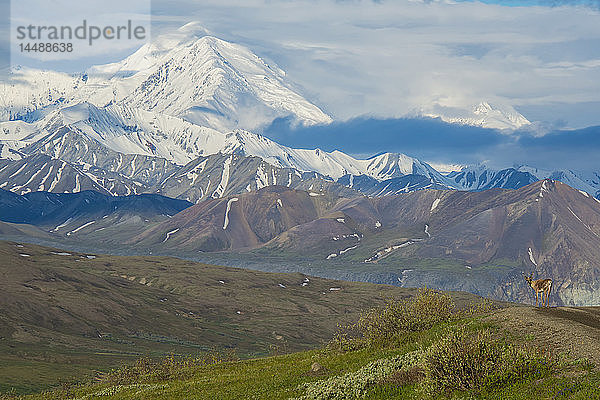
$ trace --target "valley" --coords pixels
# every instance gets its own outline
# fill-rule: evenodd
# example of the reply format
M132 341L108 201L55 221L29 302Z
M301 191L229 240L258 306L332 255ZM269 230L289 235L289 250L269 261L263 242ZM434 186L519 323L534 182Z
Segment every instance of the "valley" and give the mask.
M324 187L314 187L307 191L278 186L270 186L241 195L204 200L196 204L155 195L109 197L89 192L74 194L29 193L23 196L3 191L0 231L5 239L20 240L83 251L101 251L114 254L163 255L204 262L274 272L299 272L328 278L390 284L405 287L427 286L445 290L461 290L504 301L531 302L531 292L522 278L522 273L553 277L556 283L550 301L556 305L594 305L599 303L597 282L600 253L600 201L561 182L547 179L516 190L500 189L472 192L428 189L394 196L367 197L356 193L348 197ZM39 212L27 210L26 204Z
M144 356L159 357L170 354L199 356L212 351L224 353L235 348L236 355L243 358L315 348L330 339L338 324L350 322L362 310L376 304L383 304L386 298L403 298L414 293L414 289L350 282L343 282L311 277L301 274L276 274L203 264L168 257L132 257L72 252L22 243L4 242L0 243L0 365L0 389L7 392L12 386L20 393L36 391L73 379L91 379L97 371L105 371ZM476 296L457 292L454 297L460 304L473 300Z

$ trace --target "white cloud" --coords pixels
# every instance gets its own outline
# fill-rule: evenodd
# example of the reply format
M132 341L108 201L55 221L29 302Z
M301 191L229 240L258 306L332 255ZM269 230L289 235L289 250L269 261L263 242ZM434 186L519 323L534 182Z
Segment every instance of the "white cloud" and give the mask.
M168 18L154 17L163 30L170 23L180 24L196 18L215 35L247 45L262 56L275 61L321 105L340 119L363 114L385 116L401 116L420 106L435 103L447 106L466 107L482 100L504 102L518 106L600 101L600 45L600 13L587 8L506 7L473 3L390 1L281 1L275 0L213 1L178 3L177 17L167 10L173 3L156 0L153 6ZM560 117L577 126L577 114L555 116L554 112L546 116L550 120Z
M101 5L73 0L40 1L36 0L13 0L11 3L10 26L11 53L13 65L39 66L41 64L50 69L65 63L82 63L91 59L102 60L124 52L131 53L142 45L150 38L151 0L104 0ZM24 51L22 47L41 44L71 43L70 51L28 51ZM111 39L103 39L101 32L105 28L109 29ZM136 39L133 30L138 27L143 30ZM54 39L48 36L53 30L60 39ZM131 29L116 29L128 26L131 21ZM81 34L85 34L85 39L77 39Z
M386 1L350 0L204 0L200 2L193 0L153 0L153 34L170 30L193 20L198 21L213 35L246 45L261 56L276 63L286 71L290 79L301 85L309 98L341 120L363 114L397 118L423 106L434 104L446 107L468 107L483 100L495 103L511 104L530 118L548 121L563 120L573 127L594 123L600 124L600 115L578 111L577 104L600 104L600 14L597 10L581 7L506 7L472 2L391 0ZM122 53L116 51L93 59L95 63L117 61L109 57L122 57ZM89 59L68 63L70 68L86 69ZM27 0L33 10L47 3L40 0Z

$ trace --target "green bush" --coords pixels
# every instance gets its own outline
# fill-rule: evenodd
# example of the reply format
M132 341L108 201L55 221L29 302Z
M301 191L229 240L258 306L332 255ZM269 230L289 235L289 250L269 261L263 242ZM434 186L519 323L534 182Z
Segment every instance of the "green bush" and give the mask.
M341 350L353 350L361 347L394 345L405 333L424 331L439 323L447 322L455 318L455 307L451 298L447 294L430 289L424 288L419 290L415 296L406 300L394 301L388 301L385 307L370 310L362 314L357 323L342 328L338 333L330 345Z
M457 390L475 390L479 392L490 391L517 383L545 377L552 371L554 363L549 357L543 356L529 349L508 344L502 339L494 337L490 330L474 332L463 326L430 347L424 356L424 368L426 376L426 390L431 393L451 392Z

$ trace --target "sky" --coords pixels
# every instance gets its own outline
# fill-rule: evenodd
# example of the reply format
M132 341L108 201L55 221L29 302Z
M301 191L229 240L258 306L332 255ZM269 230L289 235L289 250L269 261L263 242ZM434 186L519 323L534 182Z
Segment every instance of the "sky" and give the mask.
M468 108L482 101L510 104L530 119L576 128L600 124L600 31L600 12L593 1L569 2L547 1L494 1L492 5L479 2L416 1L393 0L387 1L277 1L248 0L230 1L212 0L182 2L156 0L153 4L153 20L156 33L195 18L213 35L246 45L262 57L274 62L287 72L290 79L300 85L309 98L337 119L343 120L362 115L381 117L400 117L424 107L435 105ZM536 6L517 7L515 3L577 4L573 6L544 7Z
M152 35L169 32L191 21L197 21L209 34L244 45L270 63L278 65L303 94L335 119L336 123L329 127L293 127L280 120L264 132L285 144L307 147L336 148L357 155L386 151L398 151L423 157L436 162L473 162L518 163L534 159L549 162L545 154L555 153L552 162L563 160L566 166L579 164L578 155L590 153L593 161L600 148L595 140L586 148L581 148L581 138L594 139L596 134L583 129L600 123L600 0L485 0L481 1L419 0L151 0ZM512 106L541 129L509 134L477 128L456 129L434 121L413 121L405 117L430 108L470 108L481 101ZM84 70L94 63L117 61L135 49L104 50L94 57L84 57L61 63L45 62L35 66L49 66L73 72ZM0 39L0 61L6 48L4 34ZM33 10L36 3L47 4L47 0L25 0ZM0 20L0 34L7 32L6 21Z

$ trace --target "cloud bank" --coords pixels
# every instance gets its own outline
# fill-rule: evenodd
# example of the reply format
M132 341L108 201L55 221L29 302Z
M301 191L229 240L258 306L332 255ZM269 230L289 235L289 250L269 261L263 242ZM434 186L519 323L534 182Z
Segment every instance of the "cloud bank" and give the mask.
M574 7L561 6L569 2L546 3L557 7L510 7L479 2L419 1L400 0L388 1L271 0L183 1L174 6L171 1L155 0L153 4L155 31L171 29L193 19L197 20L214 35L246 45L266 59L274 62L287 71L290 79L301 84L310 98L340 120L364 114L379 117L400 117L424 105L436 104L447 107L468 107L483 100L510 103L524 114L549 123L559 120L572 128L600 124L600 114L588 111L600 107L600 15L596 8L583 7L578 1ZM577 110L580 103L586 106L584 111ZM509 1L491 3L516 4ZM540 4L544 2L520 2Z
M363 158L382 152L400 152L432 163L447 164L478 164L484 162L494 168L504 168L516 165L531 165L543 169L569 169L587 171L600 171L597 158L600 151L600 125L578 130L555 130L543 136L538 136L532 131L525 130L507 134L491 129L445 123L438 119L422 118L381 119L367 118L356 118L347 121L318 126L295 126L285 119L276 120L273 124L265 129L263 133L272 139L288 146L304 148L320 148L327 151L339 150Z

